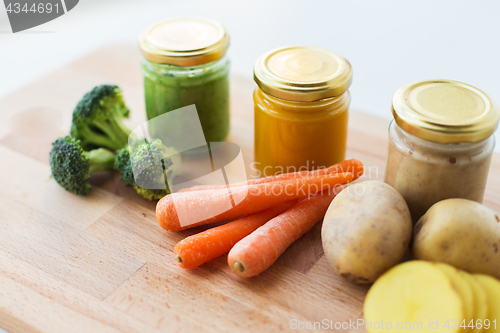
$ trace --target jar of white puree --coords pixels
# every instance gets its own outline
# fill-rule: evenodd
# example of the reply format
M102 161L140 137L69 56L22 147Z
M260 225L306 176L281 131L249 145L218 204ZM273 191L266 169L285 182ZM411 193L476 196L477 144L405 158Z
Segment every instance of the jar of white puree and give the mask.
M495 140L493 134L498 125L500 113L498 106L490 97L478 89L464 83L447 80L431 80L408 84L397 91L392 101L392 111L394 118L389 128L389 151L385 178L385 182L394 187L405 198L415 223L435 202L450 198L464 198L482 203Z

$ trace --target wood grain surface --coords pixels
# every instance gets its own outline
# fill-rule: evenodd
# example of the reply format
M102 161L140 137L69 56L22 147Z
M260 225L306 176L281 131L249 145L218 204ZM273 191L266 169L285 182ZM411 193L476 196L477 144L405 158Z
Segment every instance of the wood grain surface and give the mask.
M292 245L268 271L252 279L241 279L232 274L224 256L191 271L181 270L174 261L173 248L179 240L202 229L171 233L160 229L155 217L155 204L139 198L133 189L122 184L117 173L105 172L92 177L93 192L85 197L73 195L60 187L49 177L48 154L53 140L69 131L72 109L83 94L95 85L112 82L122 87L126 101L132 111L129 125L133 128L145 121L140 56L134 45L113 45L91 54L0 100L0 326L10 332L266 332L292 331L290 322L320 322L324 320L342 323L362 318L362 303L368 287L353 285L336 276L324 258L320 238L320 224ZM359 158L366 166L366 174L362 179L382 179L386 161L388 121L351 110L350 116L347 158ZM253 158L253 82L239 77L231 77L231 133L228 140L241 146L247 169ZM486 193L485 205L500 211L500 157L495 153ZM349 328L335 331L365 332Z

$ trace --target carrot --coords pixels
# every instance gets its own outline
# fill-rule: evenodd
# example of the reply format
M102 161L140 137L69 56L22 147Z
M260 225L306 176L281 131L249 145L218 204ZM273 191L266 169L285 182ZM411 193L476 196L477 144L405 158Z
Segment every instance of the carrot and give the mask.
M267 183L256 185L241 186L227 189L219 189L203 191L192 191L169 194L157 202L156 213L157 219L161 227L169 231L178 231L201 225L228 220L261 211L271 206L291 200L303 198L351 181L352 173L338 173L330 175L292 179L279 182Z
M353 181L362 176L364 171L364 166L358 159L349 159L333 165L327 168L319 169L311 171L303 171L288 173L256 179L251 179L245 182L230 184L229 187L237 186L254 185L285 180L290 179L323 175L342 172L349 172L353 174ZM188 188L181 189L179 192L194 191L214 189L223 189L228 187L225 185L199 185Z
M349 159L338 163L331 166L325 169L322 169L311 171L312 175L313 174L322 170L327 170L327 174L331 174L336 172L341 173L349 172L353 174L353 181L359 178L363 175L364 171L364 166L362 162L356 159Z
M233 272L242 277L252 277L262 272L272 265L285 250L294 242L311 229L318 222L323 218L332 200L339 191L324 192L303 200L296 204L292 208L271 220L243 239L234 246L230 251L228 255L228 263Z
M231 222L188 237L180 241L174 249L174 254L179 266L185 269L189 269L197 267L228 252L236 243L249 234L268 221L292 207L298 200L294 200L276 205L260 212L253 214L247 216Z

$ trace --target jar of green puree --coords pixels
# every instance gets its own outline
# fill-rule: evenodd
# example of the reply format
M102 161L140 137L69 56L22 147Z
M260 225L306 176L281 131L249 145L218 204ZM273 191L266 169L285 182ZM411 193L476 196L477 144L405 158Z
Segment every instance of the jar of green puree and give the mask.
M155 25L146 30L140 37L139 44L144 58L141 64L144 81L146 111L148 120L177 109L194 104L198 113L206 142L219 142L225 140L229 132L230 121L229 106L229 62L226 53L229 43L229 37L223 26L216 22L206 19L192 18L184 19L169 20ZM179 131L181 125L174 122L167 126L173 128L150 128L156 137L162 138L161 132L172 130Z

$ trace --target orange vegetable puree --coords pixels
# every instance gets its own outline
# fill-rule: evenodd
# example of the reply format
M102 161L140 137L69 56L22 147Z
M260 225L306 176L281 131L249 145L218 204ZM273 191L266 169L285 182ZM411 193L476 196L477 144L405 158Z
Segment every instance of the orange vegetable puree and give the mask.
M311 102L304 102L290 101L274 97L265 93L258 87L254 93L255 117L255 168L261 172L260 176L266 176L289 172L305 170L311 170L332 165L345 159L348 118L348 109L350 102L350 96L348 90L339 96Z

